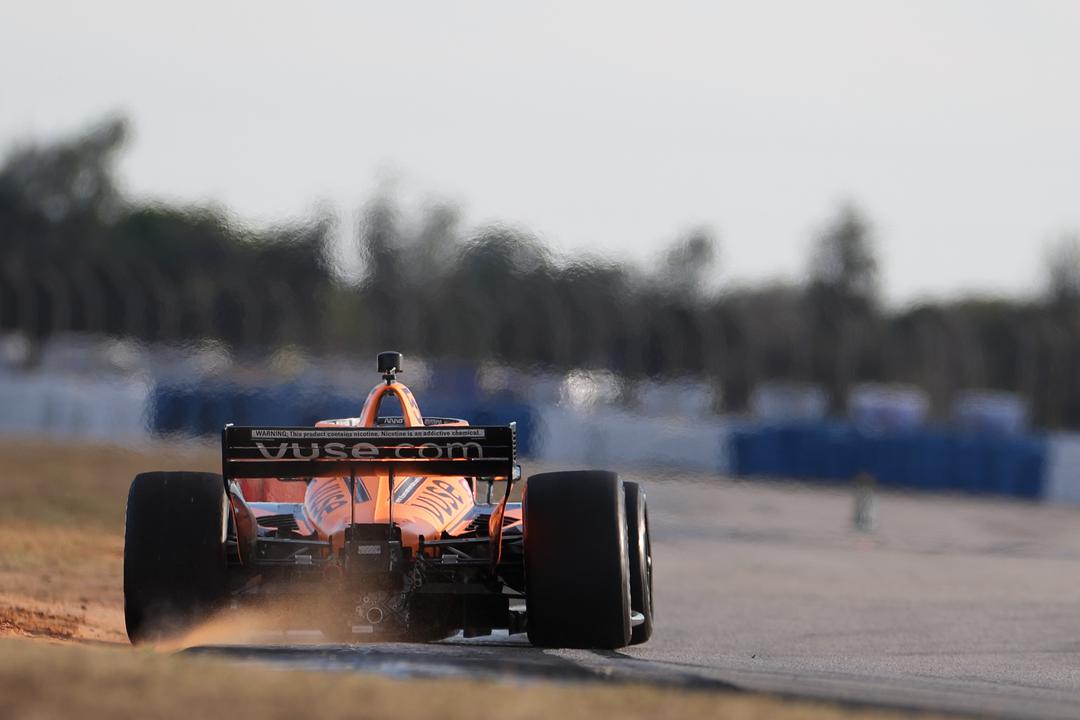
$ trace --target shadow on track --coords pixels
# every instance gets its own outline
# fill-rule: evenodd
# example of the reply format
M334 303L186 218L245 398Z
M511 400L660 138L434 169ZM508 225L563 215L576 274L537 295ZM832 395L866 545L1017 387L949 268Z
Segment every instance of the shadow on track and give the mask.
M714 691L736 691L736 686L659 663L640 660L615 651L549 650L532 647L523 636L503 636L466 639L454 638L434 643L399 643L393 642L317 645L306 644L206 645L187 648L182 653L197 655L209 655L253 662L283 664L297 668L365 672L400 678L463 678L496 680L631 683Z

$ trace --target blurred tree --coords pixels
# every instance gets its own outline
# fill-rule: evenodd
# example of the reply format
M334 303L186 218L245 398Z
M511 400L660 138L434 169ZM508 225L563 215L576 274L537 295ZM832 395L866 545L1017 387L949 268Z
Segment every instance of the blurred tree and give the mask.
M402 267L404 260L402 253L404 244L399 222L397 206L390 197L380 196L371 201L362 212L358 238L361 257L365 270L364 285L372 291L392 295L399 292L405 274Z
M572 367L589 367L609 369L617 372L650 373L647 358L649 351L645 344L651 326L656 323L655 314L658 304L654 298L647 295L627 267L598 258L580 256L554 274L552 288L560 301L562 365Z
M409 262L405 263L405 271L410 275L410 284L414 286L423 286L434 278L441 278L449 273L461 244L460 213L456 208L445 204L437 204L427 209L421 219L419 228L411 242Z
M876 302L878 294L878 266L871 237L869 223L857 208L849 203L841 207L836 218L819 234L811 257L810 272L811 286L819 288L847 302L869 306Z
M399 348L408 351L414 348L402 343L406 340L396 320L403 304L411 300L404 265L403 241L396 204L388 196L379 196L369 203L362 213L358 239L365 274L360 289L367 322L365 327L356 329L364 333L376 347Z
M1080 360L1080 234L1073 231L1062 234L1044 250L1045 281L1045 309L1037 326L1041 330L1035 351L1038 355L1033 403L1036 417L1049 424L1080 427L1080 383L1077 379L1076 367Z
M1045 291L1048 299L1051 303L1060 307L1074 307L1080 299L1080 233L1070 232L1062 235L1046 249L1044 254L1045 276Z
M689 299L700 295L709 277L714 271L718 256L717 242L710 230L702 226L687 232L664 251L660 265L659 280L666 289L673 294Z
M40 250L55 249L53 243L59 241L58 229L77 227L84 231L106 224L120 212L123 202L114 177L115 161L129 134L127 122L121 118L109 118L73 138L47 145L30 144L14 148L8 155L0 174L0 231L7 242L27 250L34 245Z
M870 234L869 223L852 204L842 206L836 218L819 234L811 255L807 295L813 339L810 349L813 378L824 385L829 393L831 406L834 412L846 411L848 391L854 380L860 356L868 346L865 339L877 317L878 267Z
M68 270L92 253L87 252L104 239L106 225L122 211L123 203L114 178L115 159L128 134L126 122L118 118L110 118L71 138L50 144L27 144L12 148L0 170L0 238L3 250L1 276L17 278L18 292L5 291L9 302L22 306L0 316L6 322L12 322L15 316L22 316L25 331L37 338L59 330L70 330L86 319L85 307L74 308L79 293L67 291L72 282Z
M125 119L110 118L71 138L44 145L34 144L13 148L0 169L0 237L3 243L3 277L22 272L24 288L16 295L6 290L0 294L8 302L36 306L34 328L25 328L35 336L70 329L168 340L210 336L236 342L251 340L276 342L275 326L266 312L257 317L249 298L259 298L260 278L284 286L283 295L306 297L311 314L330 278L327 250L332 224L327 216L259 231L235 224L222 209L136 203L123 196L115 176L115 163L129 133ZM0 310L0 322L12 322L8 314Z

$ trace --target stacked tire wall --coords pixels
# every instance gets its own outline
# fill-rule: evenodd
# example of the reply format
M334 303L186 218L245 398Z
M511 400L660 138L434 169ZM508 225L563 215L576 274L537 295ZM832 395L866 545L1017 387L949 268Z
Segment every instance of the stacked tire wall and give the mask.
M812 482L844 482L866 472L882 487L927 491L997 495L1033 499L1043 498L1049 466L1049 442L1040 435L1003 435L981 434L945 429L924 429L875 433L845 424L820 422L761 426L745 425L733 431L730 438L732 474L744 477L794 478Z

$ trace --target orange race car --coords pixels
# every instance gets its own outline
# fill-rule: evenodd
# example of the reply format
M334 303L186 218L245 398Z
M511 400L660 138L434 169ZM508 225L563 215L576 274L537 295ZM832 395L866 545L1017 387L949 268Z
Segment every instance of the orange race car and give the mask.
M359 417L319 422L313 427L225 427L222 436L222 473L148 472L135 477L127 499L124 562L125 617L128 634L134 644L185 630L220 610L270 598L302 596L331 611L293 618L298 629L317 623L328 636L426 640L445 638L459 630L467 637L488 634L495 628L528 633L529 641L538 646L614 648L646 641L652 633L652 563L645 495L640 487L606 471L546 472L528 478L521 503L510 502L511 489L522 473L516 459L516 426L472 426L460 419L423 417L411 391L395 379L401 368L401 353L380 353L377 366L385 379L371 390ZM400 405L401 416L380 416L384 402ZM502 487L501 499L492 502L496 483Z

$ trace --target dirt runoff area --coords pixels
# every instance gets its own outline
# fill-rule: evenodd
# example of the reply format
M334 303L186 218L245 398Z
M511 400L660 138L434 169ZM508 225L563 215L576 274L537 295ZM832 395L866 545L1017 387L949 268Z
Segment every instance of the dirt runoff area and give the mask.
M140 449L22 440L0 441L0 464L4 474L0 487L0 637L7 636L126 643L122 609L122 569L124 512L127 489L135 473L163 466L183 470L214 470L221 462L212 445L159 443Z
M280 669L129 646L124 632L122 602L123 513L127 488L134 474L151 469L216 471L221 460L215 445L158 443L138 448L0 440L3 480L0 484L0 716L15 718L79 717L89 720L118 717L169 718L209 717L238 712L267 718L342 717L534 718L661 717L788 718L908 717L912 714L778 698L743 692L708 693L637 686L445 680L398 680L352 673Z

